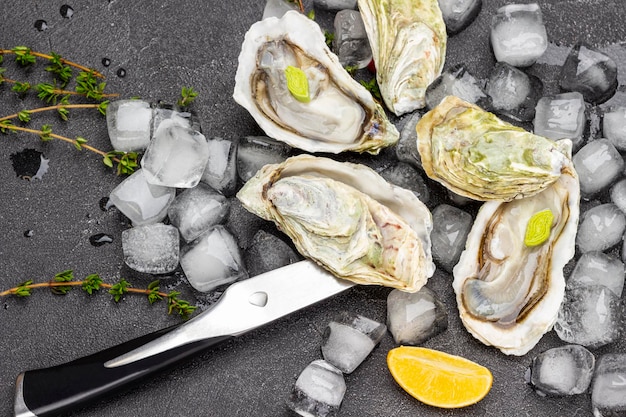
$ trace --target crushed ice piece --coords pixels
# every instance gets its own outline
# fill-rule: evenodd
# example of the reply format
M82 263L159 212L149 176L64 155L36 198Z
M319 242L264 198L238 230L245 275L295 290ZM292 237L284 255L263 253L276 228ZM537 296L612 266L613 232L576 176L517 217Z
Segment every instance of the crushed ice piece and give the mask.
M611 201L613 203L621 210L626 214L626 179L622 179L618 181L611 187L609 192Z
M237 171L241 180L245 182L252 178L260 168L267 164L281 163L288 157L291 147L288 145L265 136L247 136L239 142L237 157Z
M595 356L583 346L571 344L546 350L533 358L526 374L526 380L540 395L563 396L581 394L587 391L591 383L595 364Z
M427 204L429 200L429 190L424 180L418 171L410 165L404 162L400 162L393 165L380 172L380 175L386 180L395 185L412 191L421 202Z
M302 259L300 255L286 243L279 238L262 230L258 230L254 236L251 243L244 253L244 258L246 267L250 276L255 276L290 264L298 261Z
M372 59L372 53L371 49L363 21L360 12L355 10L344 9L337 12L334 21L334 31L333 50L338 57L342 66L355 66L360 69L367 67Z
M421 170L422 168L421 157L417 148L417 138L416 125L419 121L421 117L421 112L414 112L408 116L406 121L400 133L400 137L396 149L396 155L399 161L407 163Z
M492 47L496 60L500 62L506 62L517 67L526 67L535 63L547 49L547 34L540 7L535 3L528 4L509 4L499 8L492 18L490 38Z
M134 226L138 226L160 222L165 219L169 205L171 204L175 197L176 192L175 188L161 186L148 183L144 175L144 170L138 169L123 181L111 191L107 205L113 204L123 214L130 219Z
M443 17L447 32L450 36L458 33L469 26L475 19L481 10L482 4L482 0L439 0L438 3Z
M497 113L508 117L517 121L532 121L535 116L535 109L543 91L543 84L540 79L532 75L528 75L523 71L505 62L498 62L494 67L490 73L486 89L487 94L492 98L492 109Z
M624 160L618 151L608 139L598 139L588 143L577 152L573 158L574 167L579 177L581 193L588 197L606 189L610 186L622 175L624 168Z
M582 214L576 238L576 245L582 253L593 251L604 251L620 243L626 229L626 215L615 205L611 203L605 203L592 208Z
M445 71L440 75L427 87L425 95L426 106L431 109L437 106L444 97L451 95L456 96L468 102L475 104L484 109L489 110L491 107L491 99L484 91L477 79L461 64L459 64Z
M615 147L617 149L621 151L626 151L626 107L618 107L606 112L603 117L603 134Z
M196 187L185 190L176 197L168 209L168 216L172 225L178 228L181 235L188 243L197 238L211 227L223 222L228 214L230 203L223 195L204 184L200 183Z
M550 97L542 97L538 102L535 110L534 127L534 133L555 140L565 138L572 139L574 149L578 149L582 145L584 125L586 121L584 100L582 94L574 92L560 94Z
M151 136L151 127L153 116L153 110L148 102L140 100L119 100L110 102L107 108L106 115L108 133L113 149L126 152L137 151L141 151L147 148L150 142Z
M387 326L397 344L410 345L418 345L446 330L448 326L448 316L445 306L433 291L426 287L422 287L418 292L412 293L405 292L395 289L390 292L387 299Z
M438 265L448 272L452 272L452 270L457 263L461 254L465 247L466 240L473 223L473 219L470 214L458 208L445 204L441 204L434 209L432 213L433 221L433 228L431 232L432 251L433 259Z
M177 268L179 261L179 235L178 231L175 227L159 223L135 227L122 231L122 245L124 258L124 262L132 269L143 273L158 274L163 274L172 272Z
M617 65L611 58L599 50L583 42L579 42L573 47L566 60L562 68L560 83L561 88L566 91L576 91L581 93L586 101L596 104L604 103L614 95L617 89L618 84L617 77Z
M346 390L346 385L342 372L324 360L315 360L308 365L302 372L297 379L292 389L290 396L287 401L287 406L292 410L299 415L307 417L336 417L337 415Z
M314 5L323 9L330 10L335 10L337 11L347 9L357 9L357 0L314 0Z
M611 290L619 297L621 297L624 285L625 275L625 270L624 263L620 260L611 255L594 251L585 253L579 258L573 271L567 281L567 287L571 288L589 285L603 285Z
M558 314L554 329L560 339L567 343L575 343L593 349L606 345L614 341L621 335L621 318L622 310L619 297L604 285L588 285L588 286L566 289L565 297Z
M192 287L201 292L207 292L219 286L231 283L239 279L244 279L248 276L243 263L239 247L233 236L222 225L216 225L191 243L185 246L181 250L180 263L187 279Z
M280 18L289 11L294 10L299 10L295 2L291 2L287 0L267 0L263 12L262 19L266 19L272 17Z
M141 161L141 165L144 170L147 181L152 184L180 188L190 188L196 186L200 180L209 158L207 140L200 132L181 126L171 119L167 119L160 123Z
M612 417L624 415L626 408L626 354L620 353L610 353L599 356L594 374L592 388L591 400L594 417Z
M321 350L324 358L326 361L344 373L348 374L352 372L361 364L383 337L387 329L385 325L360 315L344 312L334 320L329 323L324 333Z
M237 151L237 144L232 141L216 137L208 140L209 158L201 179L202 182L207 184L227 197L234 195L237 185L237 169L236 165Z

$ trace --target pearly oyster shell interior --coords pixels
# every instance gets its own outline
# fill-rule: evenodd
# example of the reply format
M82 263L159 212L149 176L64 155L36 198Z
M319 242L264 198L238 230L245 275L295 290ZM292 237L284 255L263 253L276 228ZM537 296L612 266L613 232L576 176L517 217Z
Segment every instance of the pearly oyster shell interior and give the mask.
M441 73L445 59L447 40L446 28L437 0L358 0L358 5L370 43L377 72L377 81L385 104L397 116L425 107L425 90Z
M528 132L521 128L502 121L492 114L455 96L448 96L442 100L440 104L422 117L416 126L418 149L424 171L430 178L439 182L455 193L475 200L484 201L496 200L505 201L531 196L544 190L560 178L562 170L569 166L570 159L564 142L557 142Z
M365 165L338 162L327 158L301 155L287 159L284 163L267 165L242 187L237 196L246 209L275 224L292 239L297 249L305 256L312 259L338 276L358 283L383 285L411 292L418 291L435 271L431 253L430 232L432 228L432 218L428 209L412 192L390 184Z
M349 75L326 45L324 36L320 28L315 22L296 11L289 11L281 18L268 18L253 24L246 34L240 54L233 96L236 102L246 108L267 135L292 146L311 152L339 153L345 151L367 152L375 155L383 148L397 142L399 134L396 128L387 118L384 111L367 90ZM289 89L285 71L289 66L302 71L306 77L309 93L308 100L299 100Z
M453 285L461 318L468 331L483 343L497 347L506 354L521 355L527 353L554 324L564 296L565 282L562 268L574 256L579 210L579 180L571 164L564 168L558 180L541 192L529 197L508 202L487 201L480 209L466 242L466 247L453 271L454 278ZM553 216L549 235L546 241L536 246L526 246L525 241L525 228L533 215L546 209L550 210Z

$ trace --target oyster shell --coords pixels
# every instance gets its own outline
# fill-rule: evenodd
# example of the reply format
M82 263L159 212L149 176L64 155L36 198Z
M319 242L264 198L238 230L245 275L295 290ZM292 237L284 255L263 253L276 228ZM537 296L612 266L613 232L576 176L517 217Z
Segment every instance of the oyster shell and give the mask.
M447 40L446 28L437 0L358 0L358 4L368 37L377 71L377 80L383 100L388 108L397 115L408 113L425 106L425 91L429 84L440 75L444 65Z
M379 284L411 292L418 291L434 272L430 241L432 218L428 209L412 192L390 184L367 166L338 162L327 158L301 155L288 159L280 164L265 165L236 195L246 209L275 224L290 237L301 254L312 259L336 275L361 284Z
M235 101L248 110L255 120L268 136L309 152L322 152L337 153L345 151L368 152L376 155L382 148L396 143L400 134L387 118L381 106L375 102L370 93L349 75L326 45L323 33L315 22L295 11L289 11L281 18L268 18L253 24L246 34L240 54L233 97ZM289 89L286 70L296 68L306 75L304 86L308 86L308 95L298 96Z
M500 120L496 116L454 96L448 96L442 100L440 104L422 117L416 126L418 149L424 170L429 177L439 182L455 193L476 200L484 201L495 200L508 201L533 195L542 191L560 178L562 170L567 169L571 163L563 142L558 142L527 132L523 129Z
M457 302L461 319L469 332L486 345L493 345L506 354L522 355L529 351L554 324L564 296L565 282L562 268L574 256L579 210L579 180L571 163L555 183L534 196L509 202L486 202L480 209L466 243L466 248L453 272L454 276L453 286L457 296ZM547 209L552 212L552 222L548 224L549 231L543 243L531 247L525 237L525 230L533 215Z

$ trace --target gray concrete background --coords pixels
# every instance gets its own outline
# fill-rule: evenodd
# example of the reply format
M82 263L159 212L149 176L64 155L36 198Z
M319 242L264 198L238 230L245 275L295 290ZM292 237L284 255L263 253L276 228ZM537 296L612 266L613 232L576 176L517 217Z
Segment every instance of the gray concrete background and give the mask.
M3 7L5 19L0 25L0 48L27 45L41 52L53 51L103 72L108 78L108 91L151 100L175 101L182 85L194 87L201 94L194 106L201 119L205 134L233 139L261 132L246 112L231 99L240 44L248 27L261 17L264 2L143 0L17 1ZM109 283L123 276L138 287L147 285L153 278L134 273L123 266L119 233L128 225L116 211L102 212L97 203L121 181L91 154L74 151L70 145L59 142L40 143L36 137L23 134L0 137L0 286L4 289L26 280L42 281L65 269L73 269L78 277L97 272ZM321 335L327 323L339 312L345 309L384 322L387 288L357 287L346 293L219 347L126 393L72 414L76 416L290 416L284 402L297 376L310 361L320 358ZM28 299L6 298L0 300L0 415L12 415L14 377L23 370L57 365L178 322L164 313L164 306L148 306L144 298L129 296L117 305L105 294L89 297L78 290L62 298L41 289ZM466 332L457 316L450 275L438 270L428 284L448 305L450 328L424 345L467 357L490 368L495 378L492 390L482 402L462 410L441 410L423 405L399 389L386 369L385 355L395 345L388 334L363 365L346 378L347 390L340 416L591 416L589 394L562 399L540 398L523 381L524 372L534 354L563 343L550 331L527 356L509 357L479 343ZM540 1L550 41L568 49L578 38L605 48L626 41L626 10L621 0ZM485 0L480 16L467 30L449 39L446 67L463 62L476 77L485 77L494 61L488 42L490 18L505 0ZM104 119L90 111L73 111L69 123L60 123L54 116L37 115L31 125L52 124L55 132L84 136L94 145L109 150ZM15 176L9 156L26 148L41 149L50 160L50 171L39 181L28 182ZM32 97L21 101L6 85L0 87L0 113L4 115L38 105ZM48 80L42 61L29 71L5 62L8 77L36 82ZM556 92L556 66L536 65L529 70L545 79L548 92ZM379 168L395 163L392 148L377 157L350 157ZM187 288L180 278L162 282L184 293L185 298L205 304L207 299ZM87 238L99 232L112 234L115 243L93 248ZM626 352L626 344L622 341L593 352ZM75 9L72 19L64 19L58 11L65 2ZM49 28L41 33L33 27L37 18L46 20ZM331 16L318 10L318 18L327 28ZM435 188L430 206L442 201L440 189ZM114 75L119 66L128 70L125 79ZM111 58L111 66L105 69L100 62L103 57ZM22 233L30 228L35 234L28 239ZM393 119L401 127L405 118Z

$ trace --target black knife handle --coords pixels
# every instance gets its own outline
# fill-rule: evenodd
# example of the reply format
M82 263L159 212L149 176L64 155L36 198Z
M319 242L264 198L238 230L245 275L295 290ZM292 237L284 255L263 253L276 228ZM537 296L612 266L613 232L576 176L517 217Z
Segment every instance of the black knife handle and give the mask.
M16 390L15 407L16 417L38 416L43 417L56 416L90 404L122 389L130 387L148 375L168 368L182 360L210 347L232 338L232 336L223 336L196 341L128 364L110 368L103 366L106 362L147 343L169 332L179 326L172 326L85 357L53 367L27 371L19 375Z

